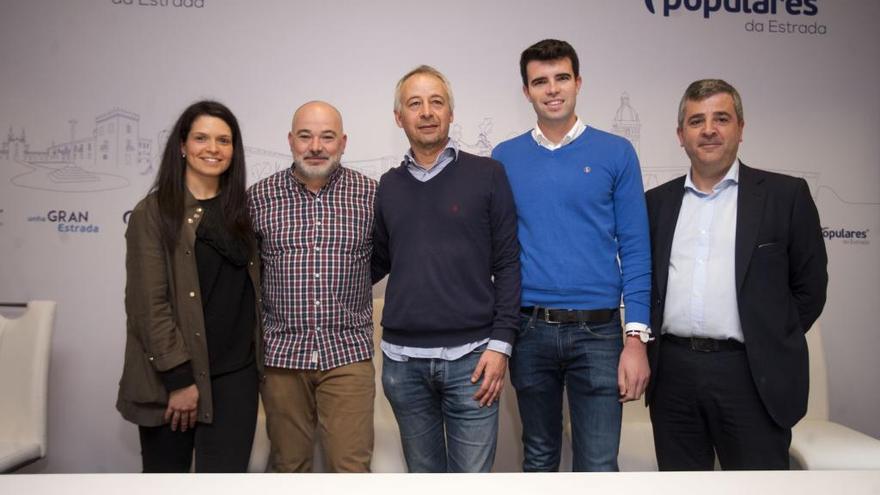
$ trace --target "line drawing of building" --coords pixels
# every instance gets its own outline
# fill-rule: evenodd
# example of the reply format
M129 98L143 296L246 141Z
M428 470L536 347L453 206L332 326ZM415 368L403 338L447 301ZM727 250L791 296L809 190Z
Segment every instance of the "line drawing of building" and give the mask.
M97 116L90 136L77 138L76 133L77 120L70 119L70 140L57 144L53 141L45 151L31 151L24 129L16 136L10 128L5 141L0 142L0 158L23 166L31 170L13 177L10 181L13 185L26 188L68 192L91 192L118 189L129 186L129 180L124 176L151 169L152 153L152 143L150 139L140 137L140 115L117 107Z
M450 135L452 139L456 142L460 149L479 156L490 156L494 145L489 137L493 129L494 124L493 119L485 116L478 126L479 131L476 142L470 143L464 140L462 136L462 127L458 124L453 125Z
M622 92L620 99L620 104L615 115L612 126L612 132L630 141L638 155L640 155L640 143L641 125L638 114L635 109L631 106L629 96L627 92Z
M391 155L387 155L378 158L359 160L344 161L343 165L378 181L385 172L401 163L403 157L398 157Z

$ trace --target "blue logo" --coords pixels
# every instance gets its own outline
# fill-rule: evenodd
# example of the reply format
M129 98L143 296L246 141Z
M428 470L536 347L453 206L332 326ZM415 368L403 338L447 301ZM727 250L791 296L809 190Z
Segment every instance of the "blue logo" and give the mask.
M100 226L90 222L90 216L89 211L65 210L53 210L48 211L45 215L34 215L27 218L28 222L44 222L54 224L56 229L59 233L78 234L97 234L101 232Z
M708 19L713 14L719 12L753 14L765 14L774 15L784 13L794 16L815 16L818 12L818 0L657 0L659 6L662 1L662 15L666 17L683 7L686 11L697 12L701 11L704 18ZM650 14L656 14L654 0L645 0L645 5Z

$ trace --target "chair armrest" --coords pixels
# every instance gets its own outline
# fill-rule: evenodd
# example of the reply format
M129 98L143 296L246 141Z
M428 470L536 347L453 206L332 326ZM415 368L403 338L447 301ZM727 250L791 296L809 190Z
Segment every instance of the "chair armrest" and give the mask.
M850 428L830 421L804 419L792 428L792 440L790 448L790 457L804 469L811 470L841 470L880 469L880 441Z

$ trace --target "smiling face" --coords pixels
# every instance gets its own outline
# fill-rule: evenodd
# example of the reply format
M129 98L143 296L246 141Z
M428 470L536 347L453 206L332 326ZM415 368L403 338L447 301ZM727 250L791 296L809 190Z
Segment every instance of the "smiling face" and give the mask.
M302 180L307 183L317 183L322 185L336 169L340 164L347 140L347 136L343 132L341 114L332 106L323 102L311 102L304 105L297 110L294 116L291 130L288 136L290 148L294 158L294 173Z
M527 83L523 90L524 95L533 106L537 116L539 125L569 128L575 124L577 118L575 114L576 99L582 83L580 76L575 76L570 58L565 58L545 61L539 60L532 60L526 66L526 75Z
M399 108L394 111L395 119L398 126L403 129L414 152L418 155L431 155L435 158L447 143L450 123L454 120L449 100L449 96L443 81L432 75L424 73L417 73L407 79L401 86Z
M738 147L742 139L744 122L738 119L732 96L727 93L718 93L701 100L686 100L684 107L683 121L677 132L680 143L691 161L693 174L710 179L716 179L712 185L722 178L737 157Z
M233 152L233 136L229 125L222 119L207 115L202 115L195 119L187 135L186 141L181 145L181 151L185 156L186 164L185 179L188 185L196 183L216 186L219 182L219 178L229 169Z

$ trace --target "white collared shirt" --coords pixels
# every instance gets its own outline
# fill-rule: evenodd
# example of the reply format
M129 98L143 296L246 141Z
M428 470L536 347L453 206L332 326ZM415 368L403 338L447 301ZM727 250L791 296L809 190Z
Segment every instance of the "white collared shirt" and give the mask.
M685 191L674 234L671 251L662 332L684 337L701 337L725 340L730 338L744 342L737 305L735 271L735 251L739 162L737 158L722 180L714 186L711 193L703 193L693 184L690 170L685 180Z
M586 130L586 126L580 118L578 117L574 125L563 138L559 143L554 143L547 139L538 125L535 126L531 134L534 140L541 146L552 151L560 148L568 144L577 138Z

